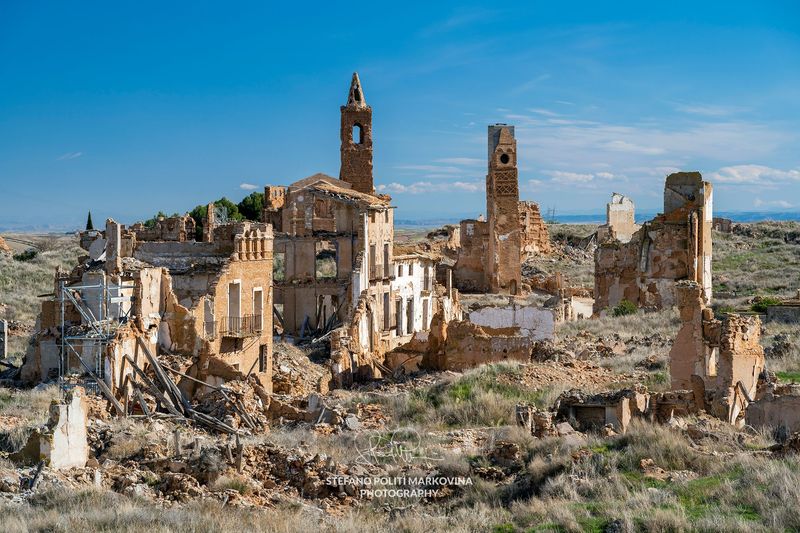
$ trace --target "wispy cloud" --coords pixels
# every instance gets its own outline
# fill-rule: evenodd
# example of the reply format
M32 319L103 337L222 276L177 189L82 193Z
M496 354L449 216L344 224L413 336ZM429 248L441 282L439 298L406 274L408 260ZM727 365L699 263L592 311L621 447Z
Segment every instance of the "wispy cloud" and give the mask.
M666 149L650 146L645 146L622 140L615 140L605 143L605 147L611 150L631 153L653 155L663 154Z
M474 193L474 192L483 191L485 184L480 181L470 181L438 182L419 181L409 184L405 184L394 182L377 186L379 191L392 194L410 194L414 195L435 192L441 192L454 191Z
M754 207L759 207L757 208L766 207L775 207L783 209L788 209L794 207L794 205L787 201L783 200L768 200L766 201L759 198L756 198L753 203Z
M559 114L550 110L541 108L532 108L528 110L528 111L535 114L542 115L550 117L556 117L560 116Z
M441 173L445 173L449 174L461 172L461 169L455 166L430 165L426 165L400 165L395 167L396 169L401 170L420 171Z
M453 157L451 158L446 158L436 159L435 162L455 165L466 166L475 166L486 165L486 160L478 158L460 157Z
M712 104L704 104L700 103L696 104L684 104L680 103L675 105L675 110L684 113L712 117L718 117L729 116L746 110L746 108L735 106L724 106Z
M421 31L421 35L428 37L458 29L470 26L476 23L489 21L497 15L499 11L492 11L484 9L471 9L467 10L460 10L452 14L446 18L431 25Z
M762 165L748 164L723 167L710 175L711 180L722 183L737 184L758 184L762 185L773 184L780 182L793 182L800 181L800 169L796 169L782 170Z
M511 90L511 94L515 94L516 95L530 91L535 88L543 82L551 78L551 74L547 73L544 73L539 75L534 78L515 87Z
M239 185L239 189L250 191L254 190L259 189L258 185L251 184L249 183L244 182Z
M76 159L84 155L83 152L78 151L80 152L69 152L64 154L57 158L57 160L69 160Z
M585 185L598 180L611 180L620 177L608 172L586 173L557 170L547 170L542 173L551 177L550 182L568 185L581 184Z

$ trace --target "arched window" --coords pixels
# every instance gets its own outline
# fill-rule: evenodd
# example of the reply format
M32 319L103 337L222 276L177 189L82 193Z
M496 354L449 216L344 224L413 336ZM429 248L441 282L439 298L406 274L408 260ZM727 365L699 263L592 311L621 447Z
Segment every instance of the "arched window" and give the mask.
M362 125L356 123L353 127L352 134L352 139L353 143L358 144L363 144L364 138L364 134Z

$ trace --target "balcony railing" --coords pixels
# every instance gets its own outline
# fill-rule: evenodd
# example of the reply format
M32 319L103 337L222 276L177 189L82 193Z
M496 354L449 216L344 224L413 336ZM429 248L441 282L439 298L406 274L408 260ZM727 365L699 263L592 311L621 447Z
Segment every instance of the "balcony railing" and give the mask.
M262 323L262 315L245 315L243 316L229 316L217 321L205 323L205 332L206 338L214 338L218 334L224 337L244 337L257 336L261 334L263 328Z
M394 276L393 267L391 263L386 264L376 264L370 265L370 280L378 280L391 278Z

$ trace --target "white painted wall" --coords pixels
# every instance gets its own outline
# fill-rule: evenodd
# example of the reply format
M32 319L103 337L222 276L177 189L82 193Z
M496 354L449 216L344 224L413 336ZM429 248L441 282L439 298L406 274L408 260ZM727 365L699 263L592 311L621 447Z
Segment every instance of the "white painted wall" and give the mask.
M431 289L435 281L435 269L432 261L419 258L411 259L395 259L395 278L392 282L391 289L395 296L402 298L401 315L398 319L398 323L402 325L403 336L411 335L415 332L429 329L432 316L432 294L422 297L422 292L424 288L424 271L428 268ZM409 299L413 300L414 317L413 322L413 331L407 331L407 303ZM427 323L423 323L423 318L426 314ZM427 313L422 312L427 307ZM399 274L402 266L402 275ZM392 307L396 305L393 300ZM409 268L413 265L413 269Z
M520 334L536 340L553 339L555 327L555 314L553 309L530 306L520 306L515 303L500 307L495 306L482 308L468 312L468 320L476 325L494 328L505 328L516 327L520 328Z

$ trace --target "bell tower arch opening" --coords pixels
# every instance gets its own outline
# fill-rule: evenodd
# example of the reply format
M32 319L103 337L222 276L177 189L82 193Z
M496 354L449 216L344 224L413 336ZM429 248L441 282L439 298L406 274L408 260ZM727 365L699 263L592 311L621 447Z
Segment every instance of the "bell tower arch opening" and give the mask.
M366 102L358 74L354 72L351 83L346 106L341 106L340 147L341 161L339 179L351 184L354 190L369 194L374 194L373 169L372 120L372 109Z

